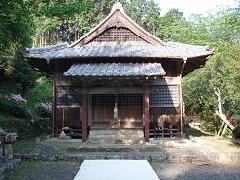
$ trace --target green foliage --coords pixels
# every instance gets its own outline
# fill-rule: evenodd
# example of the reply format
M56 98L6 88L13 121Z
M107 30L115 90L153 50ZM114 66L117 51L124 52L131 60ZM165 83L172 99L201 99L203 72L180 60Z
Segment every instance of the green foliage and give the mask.
M0 113L0 127L4 129L7 132L15 132L20 137L24 136L28 136L32 134L35 134L33 128L32 128L30 119L16 118L15 116L7 115L9 114L4 114Z
M93 6L93 4L88 0L82 0L64 1L52 0L50 4L50 0L47 4L47 6L42 6L42 8L38 14L40 16L45 16L50 18L57 17L63 17L61 18L67 17L67 18L72 16L72 17L76 14L80 14L84 11L89 11Z
M112 6L115 0L102 0L98 1L88 0L12 0L0 2L0 82L2 86L0 88L0 110L7 113L25 117L30 112L36 115L41 115L39 111L39 104L46 103L51 101L51 79L35 73L28 64L19 55L22 49L30 45L33 38L33 46L40 46L54 44L60 41L59 36L59 30L65 21L68 23L68 32L71 40L75 40L88 31L109 13ZM176 9L172 9L162 17L160 15L160 7L152 0L120 0L126 13L141 26L159 37L165 41L174 41L202 45L208 45L215 50L215 53L206 64L205 68L199 69L184 77L184 94L186 110L186 114L200 116L207 124L213 126L212 130L219 127L219 122L214 115L217 104L217 100L214 93L214 88L220 89L223 100L223 109L226 114L235 116L240 124L240 85L240 15L239 10L231 10L225 12L221 12L216 16L203 17L199 16L194 16L191 21L187 20L183 17L183 13ZM11 93L20 94L27 98L27 103L17 104L9 101L5 96Z
M236 118L238 123L240 123L240 110L239 112L240 102L239 86L240 78L240 44L239 40L240 34L239 30L240 30L239 20L240 14L235 12L231 13L228 12L213 18L202 19L195 27L207 30L205 31L205 38L198 39L203 42L201 43L211 45L215 50L214 54L207 63L205 67L202 69L197 70L184 78L184 92L186 108L186 112L190 115L195 114L199 115L209 123L212 123L219 127L219 121L216 121L215 112L218 105L218 102L213 89L220 89L223 102L223 110L226 115L231 115Z
M123 1L123 7L127 14L136 22L144 28L150 32L151 32L154 34L159 26L160 18L160 9L158 5L152 0L132 0L128 1Z
M1 112L3 112L11 115L16 117L20 117L23 118L27 116L25 103L24 102L20 102L16 103L16 102L10 99L9 98L10 93L4 92L0 92L0 106Z
M28 63L22 58L18 58L13 61L13 68L12 80L16 83L21 87L21 91L19 91L24 93L31 89L33 87L34 87L35 82L36 78L36 74L33 70L29 63Z
M220 41L224 43L235 44L240 44L240 12L230 12L232 11L225 13L222 14L221 12L220 15L216 18L212 18L214 19L210 20L210 27L212 28L210 32L210 35L213 36L214 39Z
M59 35L60 27L66 22L68 25L67 29L70 40L74 41L80 36L87 32L90 27L90 25L94 23L98 16L96 15L97 9L95 5L91 0L76 0L70 1L66 0L62 1L54 0L44 0L46 1L34 2L30 1L29 4L30 8L36 11L32 11L34 14L33 19L35 24L37 28L35 30L33 38L33 46L40 46L52 44L55 44L62 41Z
M26 6L26 2L23 0L13 0L11 1L2 1L0 4L0 17L1 21L0 26L0 69L4 72L8 74L11 74L13 69L13 60L16 55L23 47L28 46L31 42L31 38L33 25L31 17L29 11Z
M240 139L240 126L236 127L233 131L233 137L238 138L236 139Z
M41 103L47 103L51 102L52 98L52 85L51 87L52 82L51 79L48 78L44 76L39 77L37 80L36 86L29 91L26 96L27 102L27 107L34 115L38 115L40 114L40 110L39 107Z

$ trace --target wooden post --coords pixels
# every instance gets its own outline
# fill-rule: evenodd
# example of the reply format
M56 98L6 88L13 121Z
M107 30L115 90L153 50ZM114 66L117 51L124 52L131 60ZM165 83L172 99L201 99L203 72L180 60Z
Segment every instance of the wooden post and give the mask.
M87 138L87 131L88 125L87 118L87 114L88 106L87 108L88 103L88 99L87 95L82 95L82 106L80 108L81 115L80 119L81 117L82 129L82 141L85 142L86 142Z
M184 122L184 118L183 115L184 117L183 112L184 108L183 105L184 107L183 102L183 98L182 83L182 78L181 76L180 84L179 88L180 86L179 94L180 92L180 138L183 138L183 134Z
M56 86L55 81L56 83L55 79L55 75L54 77L52 86L52 125L51 123L52 129L52 136L55 136L55 122L56 108Z
M144 131L145 129L144 135L145 133L145 142L149 142L149 125L150 121L149 116L149 106L150 108L149 101L149 88L147 88L145 89L144 100L145 105L144 109L145 107L144 114L144 122L145 126Z
M180 138L183 138L184 119L183 115L184 117L184 110L183 97L182 82L182 76L184 71L184 67L185 67L187 61L187 57L183 57L183 61L180 77L180 91L179 89L180 96L179 101L180 99Z
M92 124L92 96L93 95L89 94L88 99L88 126L90 126L91 128Z
M115 98L114 113L114 127L116 122L117 125L119 129L120 128L120 124L121 126L118 112L118 96L119 95L115 94Z

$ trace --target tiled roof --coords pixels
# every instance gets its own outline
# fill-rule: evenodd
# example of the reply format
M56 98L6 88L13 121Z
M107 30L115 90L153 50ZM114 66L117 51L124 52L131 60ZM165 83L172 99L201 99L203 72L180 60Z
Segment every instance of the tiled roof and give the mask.
M172 58L181 59L185 57L188 58L198 57L211 55L213 52L206 46L198 46L186 44L171 42L166 43L167 46L146 44L137 42L104 42L100 43L96 42L93 42L86 45L80 47L74 48L70 47L65 44L60 45L56 46L52 46L52 48L49 46L45 48L37 48L27 49L24 54L24 56L29 58L52 59L74 58L97 57L127 57L164 58Z
M100 77L109 76L158 76L162 76L166 74L162 67L160 63L97 63L93 64L74 64L63 74L66 76L102 76Z

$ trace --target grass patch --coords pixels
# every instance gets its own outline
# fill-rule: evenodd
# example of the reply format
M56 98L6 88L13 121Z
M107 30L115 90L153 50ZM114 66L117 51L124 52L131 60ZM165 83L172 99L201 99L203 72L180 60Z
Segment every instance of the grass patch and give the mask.
M80 162L62 161L47 162L39 161L23 161L18 168L17 168L13 171L12 171L5 176L5 180L20 180L18 179L25 180L60 180L58 179L64 180L68 180L73 179L78 171L80 166Z
M23 149L32 147L32 146L36 145L36 138L39 137L41 141L46 139L47 134L44 133L38 136L29 138L23 139L18 140L14 145L13 143L13 149L15 153L21 152Z
M15 154L17 151L17 153L22 151L23 149L28 148L34 146L36 141L35 142L35 138L27 138L29 139L19 140L14 144L13 145L13 149Z

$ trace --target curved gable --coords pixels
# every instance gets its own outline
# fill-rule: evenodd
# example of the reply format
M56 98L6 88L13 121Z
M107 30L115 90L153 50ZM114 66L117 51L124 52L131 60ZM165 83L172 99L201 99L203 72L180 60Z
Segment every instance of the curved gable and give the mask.
M109 37L108 33L116 33L114 34L120 37L115 40L109 40L112 41L124 41L123 39L119 39L119 38L124 37L125 41L144 41L150 44L155 45L161 45L165 46L165 43L164 43L158 38L152 35L145 30L137 24L126 14L125 13L122 8L121 5L117 4L114 8L113 6L112 12L100 23L90 31L90 32L83 36L77 41L70 45L70 47L80 47L86 44L87 44L95 39L102 39L100 38L107 40L104 42L106 42L110 41L103 36L107 36ZM125 37L129 36L129 38ZM123 34L126 33L125 35Z

